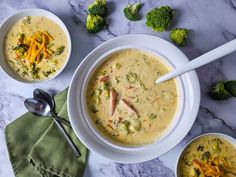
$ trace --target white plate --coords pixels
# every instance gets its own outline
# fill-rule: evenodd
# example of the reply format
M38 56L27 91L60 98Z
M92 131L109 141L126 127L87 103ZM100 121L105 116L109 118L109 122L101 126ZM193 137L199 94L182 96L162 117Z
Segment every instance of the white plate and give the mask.
M232 144L236 147L236 139L235 139L232 137L228 135L220 133L207 133L197 136L191 140L185 145L181 151L181 152L178 157L176 164L175 171L176 177L178 177L178 167L180 159L182 155L182 154L187 147L189 145L194 141L197 139L198 139L205 136L214 136L224 139Z
M114 38L104 43L92 51L83 61L79 66L74 74L69 88L68 97L68 112L72 127L77 136L86 147L90 150L116 162L129 163L135 163L150 160L167 152L177 145L186 135L191 128L195 120L199 108L200 98L200 91L199 82L196 73L193 71L185 74L178 78L182 84L183 94L183 107L179 121L172 127L171 131L159 140L151 145L144 146L141 148L117 148L99 138L89 125L84 112L84 105L80 105L84 102L80 100L84 97L83 88L84 82L89 70L96 61L104 55L118 48L137 48L152 51L162 58L166 60L165 62L170 64L174 68L188 62L187 57L176 47L172 44L160 38L154 36L141 34L132 34L130 35L125 35Z
M9 76L17 81L24 83L30 84L31 83L36 83L48 81L54 78L60 74L63 71L67 64L69 60L71 53L71 40L69 32L67 28L63 22L57 16L50 12L42 9L25 9L16 13L9 17L1 24L0 29L0 51L3 51L4 43L5 36L12 26L20 19L26 16L43 16L51 20L60 26L60 27L64 32L66 36L68 45L68 52L67 57L64 64L61 69L56 72L53 76L43 80L26 80L15 73L8 65L5 59L4 52L0 52L0 67L1 65L3 71Z

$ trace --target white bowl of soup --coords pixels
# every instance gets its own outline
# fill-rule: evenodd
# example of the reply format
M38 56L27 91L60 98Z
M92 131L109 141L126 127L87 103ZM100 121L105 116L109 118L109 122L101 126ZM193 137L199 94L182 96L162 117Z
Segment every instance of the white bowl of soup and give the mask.
M218 176L230 177L236 175L236 140L233 138L227 135L219 133L207 133L196 137L189 142L183 149L178 159L176 166L176 177L196 177L207 176L211 177Z
M0 65L5 73L12 78L23 83L34 83L46 81L54 78L62 72L69 60L71 52L71 39L68 31L64 23L54 14L48 11L40 9L25 9L7 18L2 24L0 28L0 51Z
M148 35L138 34L126 35L117 37L106 42L95 49L86 57L77 69L73 77L69 88L68 97L68 112L72 127L79 139L92 151L112 160L125 163L146 161L164 154L178 144L187 133L191 127L196 117L199 106L200 96L200 92L198 80L194 72L168 81L159 85L155 84L155 79L187 61L183 53L170 43L160 38Z
M170 127L175 127L182 112L183 104L183 91L181 82L177 79L173 79L158 85L154 83L156 78L170 71L172 66L167 63L151 50L132 47L134 48L121 47L113 50L101 56L91 67L85 79L87 81L83 88L84 96L82 104L87 118L88 124L97 136L101 138L106 143L122 148L139 148L152 143L168 134L171 129Z

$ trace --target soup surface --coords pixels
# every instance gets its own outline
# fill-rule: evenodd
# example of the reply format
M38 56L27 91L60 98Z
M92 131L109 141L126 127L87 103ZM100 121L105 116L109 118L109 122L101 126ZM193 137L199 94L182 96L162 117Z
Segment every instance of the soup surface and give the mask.
M114 140L124 144L133 145L138 145L150 143L157 139L167 128L174 116L177 106L177 90L175 80L170 80L157 85L155 81L158 77L168 72L169 70L157 57L152 55L149 53L135 49L127 49L115 53L108 57L104 63L100 65L91 78L87 91L87 106L89 114L97 128L104 134L108 136Z
M233 171L236 175L236 147L226 140L220 137L214 136L204 136L197 139L190 144L184 151L181 157L179 167L179 176L184 177L204 177L202 176L209 177L233 177Z
M4 52L8 65L21 77L27 80L42 80L52 76L63 66L68 54L67 39L65 34L58 24L43 16L26 16L17 21L11 28L5 37L4 46Z

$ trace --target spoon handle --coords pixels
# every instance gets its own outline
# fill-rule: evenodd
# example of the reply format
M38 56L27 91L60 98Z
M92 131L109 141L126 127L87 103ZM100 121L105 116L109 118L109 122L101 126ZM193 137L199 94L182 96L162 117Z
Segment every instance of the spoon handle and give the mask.
M77 159L78 158L82 155L81 154L80 152L72 141L71 138L70 138L61 124L58 120L54 119L54 121L56 124L58 128L64 137L71 148L73 152Z
M204 54L185 64L168 73L161 77L156 80L156 83L160 83L173 78L180 75L184 73L192 70L207 64L220 58L226 55L235 51L236 51L236 39L233 40L212 50Z
M57 114L52 113L53 118L54 118L58 121L70 127L71 127L71 125L69 121L56 115Z

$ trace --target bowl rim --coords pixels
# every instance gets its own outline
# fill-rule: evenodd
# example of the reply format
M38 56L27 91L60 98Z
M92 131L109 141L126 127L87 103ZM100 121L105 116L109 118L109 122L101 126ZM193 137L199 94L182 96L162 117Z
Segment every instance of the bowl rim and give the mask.
M128 34L119 36L111 39L105 42L98 46L87 55L77 68L74 74L70 83L67 100L67 106L69 118L73 129L76 135L85 146L91 151L97 154L101 155L105 158L115 162L126 163L135 163L147 161L160 156L166 153L175 147L187 134L192 127L197 115L199 109L200 103L200 87L199 80L195 71L191 71L180 76L179 77L183 78L186 89L185 91L188 97L184 97L188 104L185 104L185 109L182 117L179 123L177 128L173 131L174 136L169 136L154 148L149 148L144 151L124 151L113 148L102 142L98 141L89 129L85 123L83 119L80 118L81 113L80 104L75 98L82 97L81 92L80 86L83 79L83 76L93 57L99 57L105 50L110 50L116 46L129 45L130 43L134 43L142 46L144 45L153 48L157 49L162 53L165 58L171 58L177 63L174 67L184 64L189 61L182 51L177 48L176 46L165 40L159 37L151 35L139 33L140 34ZM185 121L188 121L187 126ZM155 148L159 148L158 150Z
M21 77L14 73L10 67L5 64L6 68L4 68L1 64L1 62L5 62L6 59L4 55L4 52L2 52L2 56L0 60L0 67L1 69L7 76L20 83L29 84L42 83L47 82L55 78L60 74L61 74L67 65L71 56L72 48L72 44L70 34L65 24L58 16L51 12L43 9L37 8L26 8L28 9L23 9L13 14L8 16L0 25L0 33L3 33L3 38L2 36L3 43L1 47L2 51L4 48L4 39L9 29L11 28L12 24L5 30L4 28L8 23L12 23L13 20L14 22L13 24L20 19L25 16L43 16L49 19L58 25L62 30L65 34L67 41L68 53L63 65L55 74L48 78L41 80L28 80ZM11 73L8 72L10 71Z
M147 48L142 48L134 45L132 46L124 46L115 48L106 52L98 58L96 60L93 64L89 69L86 76L85 77L83 82L82 87L83 96L80 101L81 101L83 109L83 116L87 124L97 137L101 139L103 142L112 146L115 148L132 151L133 150L138 150L144 148L146 148L146 146L152 146L152 145L161 141L170 133L175 129L177 125L180 120L183 110L184 104L184 99L185 95L182 80L181 78L175 78L175 83L178 97L176 109L174 115L172 119L169 123L166 129L152 142L147 144L135 145L128 145L117 142L109 137L105 135L101 132L98 129L94 124L91 117L88 112L88 108L86 103L87 101L86 97L87 93L87 89L92 77L94 73L109 57L118 52L121 52L127 50L136 50L140 51L144 53L148 53L164 65L170 70L174 69L174 64L156 51L153 51Z
M214 136L222 138L235 146L236 149L236 139L233 137L227 134L223 133L213 132L209 132L211 133L206 133L198 135L194 137L186 143L180 151L177 157L176 163L175 166L175 176L178 177L178 168L180 160L180 159L184 151L191 143L200 138L206 136Z

